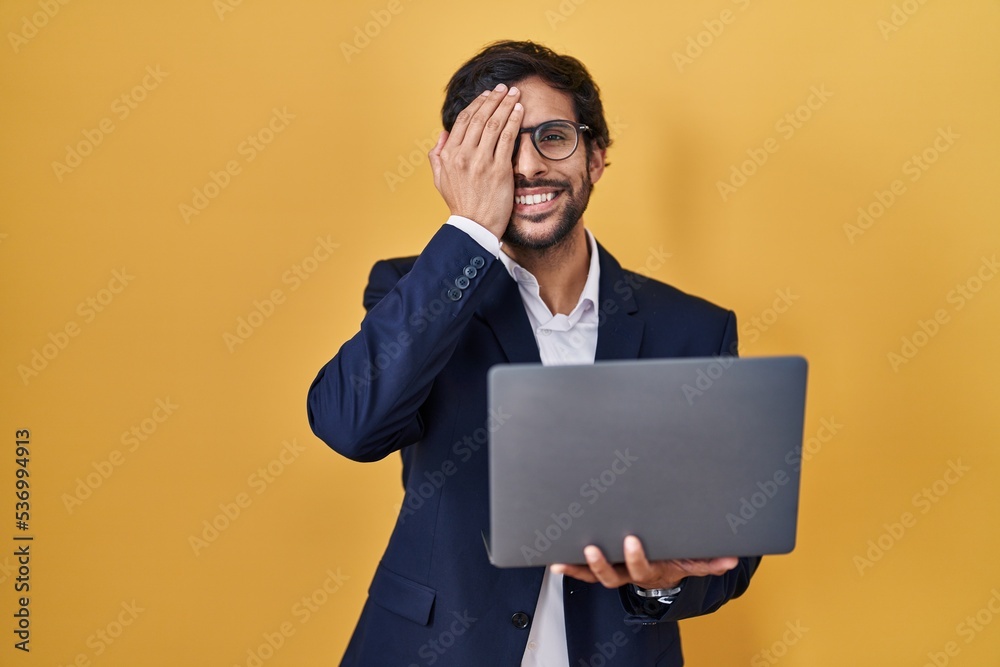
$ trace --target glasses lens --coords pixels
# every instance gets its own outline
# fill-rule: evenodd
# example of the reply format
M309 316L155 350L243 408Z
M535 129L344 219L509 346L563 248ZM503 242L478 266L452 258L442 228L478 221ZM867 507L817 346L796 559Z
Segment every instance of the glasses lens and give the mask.
M558 160L568 158L576 150L578 139L577 128L571 123L564 121L550 121L538 126L534 133L534 142L541 154L549 159Z

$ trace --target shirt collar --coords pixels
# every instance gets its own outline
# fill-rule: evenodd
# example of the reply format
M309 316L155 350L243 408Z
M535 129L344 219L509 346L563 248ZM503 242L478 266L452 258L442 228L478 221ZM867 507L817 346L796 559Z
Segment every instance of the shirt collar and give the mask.
M553 316L539 296L539 288L537 280L530 272L519 265L513 258L501 251L499 257L508 272L518 285L530 313L537 314L538 324L544 326L562 321L569 329L580 321L597 321L597 307L599 299L600 265L596 240L591 231L584 229L590 251L590 261L587 278L578 303L568 316L562 315ZM556 326L559 330L564 327Z

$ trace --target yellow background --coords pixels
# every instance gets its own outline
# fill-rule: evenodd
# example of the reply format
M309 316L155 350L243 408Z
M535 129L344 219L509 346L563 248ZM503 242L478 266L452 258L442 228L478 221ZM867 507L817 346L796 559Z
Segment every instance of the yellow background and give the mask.
M800 353L811 360L806 437L816 437L804 471L799 546L791 556L766 558L748 594L713 616L681 623L689 665L924 665L995 665L1000 651L1000 621L987 605L1000 588L997 463L1000 284L989 264L1000 249L997 189L1000 142L1000 6L994 0L798 2L708 0L680 3L576 1L479 3L427 0L280 3L270 0L164 3L5 0L0 6L0 188L3 339L0 348L0 638L0 663L12 665L247 665L267 634L292 629L265 665L335 665L344 649L401 500L397 457L371 466L343 461L310 434L304 396L316 372L358 328L367 270L379 258L417 253L447 216L423 156L437 132L444 83L483 44L498 38L534 39L583 60L601 86L614 138L609 168L592 198L586 223L622 263L736 310L742 324L743 355ZM31 429L31 653L14 650L14 431ZM725 201L717 186L770 139L777 148ZM860 236L846 229L899 179L904 190ZM281 299L241 343L224 338L277 290ZM225 184L197 215L182 215L214 173ZM926 151L934 160L915 182L905 163ZM199 549L191 543L213 519L226 528ZM86 154L70 172L52 166L81 144ZM905 363L890 363L905 339L921 344ZM36 351L51 357L37 375L21 375ZM805 119L790 137L779 121L796 112ZM145 438L131 451L122 434L146 426ZM66 503L89 478L97 485L86 499ZM244 143L251 134L270 141L259 152ZM958 305L956 285L980 289ZM323 600L304 618L301 598ZM944 482L951 461L968 470ZM771 312L780 290L792 304ZM980 631L962 623L980 613ZM295 266L313 270L296 284ZM97 631L119 635L107 645Z

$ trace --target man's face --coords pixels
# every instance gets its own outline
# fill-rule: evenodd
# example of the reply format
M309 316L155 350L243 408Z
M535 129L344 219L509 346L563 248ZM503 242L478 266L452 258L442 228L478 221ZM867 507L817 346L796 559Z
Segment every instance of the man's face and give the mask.
M604 167L604 150L594 149L588 161L585 143L590 141L590 135L581 131L579 147L568 159L553 161L538 154L528 134L522 134L519 150L513 157L515 200L510 221L502 239L506 244L531 249L546 249L556 245L576 229L588 203L592 184L600 178ZM521 92L520 101L525 109L521 127L534 127L546 121L559 119L577 121L571 97L567 93L554 89L539 78L533 76L514 84ZM545 201L537 204L524 202L522 198L540 194Z

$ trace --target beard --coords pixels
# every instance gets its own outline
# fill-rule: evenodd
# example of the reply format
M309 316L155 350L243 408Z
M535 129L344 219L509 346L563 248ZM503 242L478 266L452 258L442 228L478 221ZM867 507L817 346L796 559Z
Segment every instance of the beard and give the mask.
M530 181L524 180L518 181L515 185L522 188L537 187L550 187L560 189L564 201L555 226L546 236L534 237L525 234L515 223L515 217L513 213L501 239L504 243L515 247L532 250L547 250L557 246L572 232L579 222L588 205L592 187L589 171L585 170L579 193L567 181L545 180ZM527 221L529 226L533 223L541 222L552 215L552 213L535 215L529 214L519 216Z

